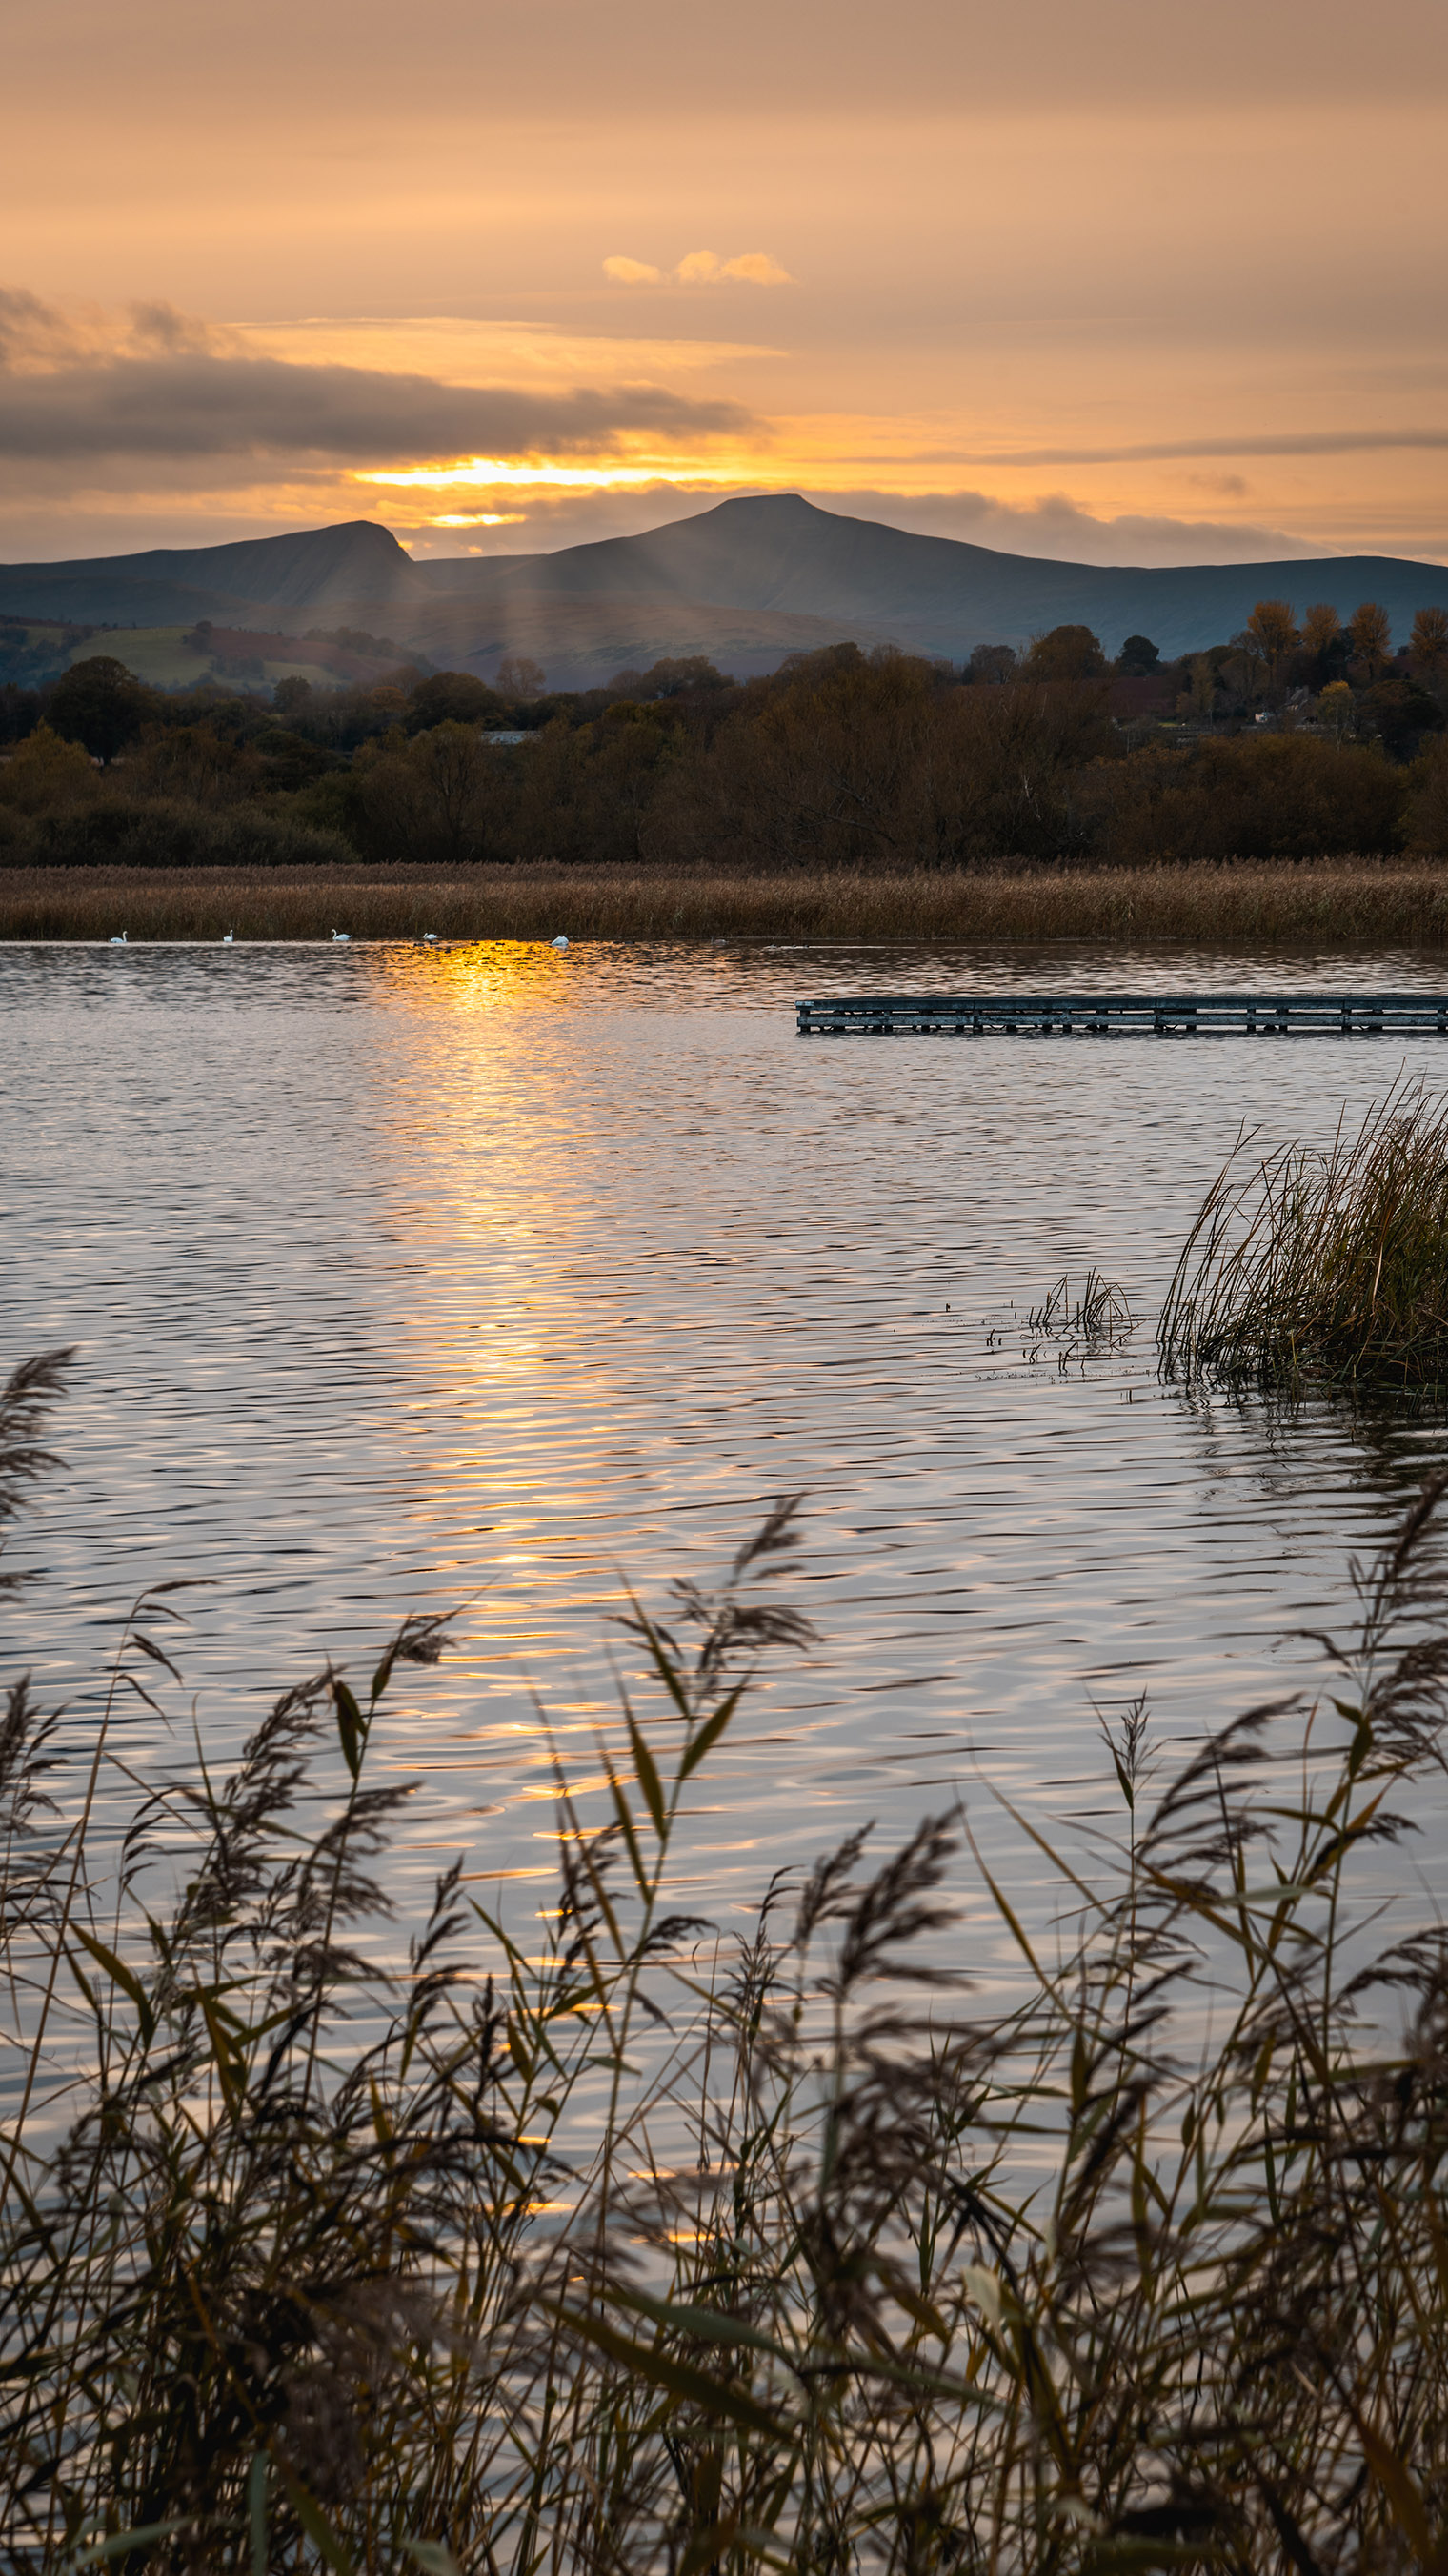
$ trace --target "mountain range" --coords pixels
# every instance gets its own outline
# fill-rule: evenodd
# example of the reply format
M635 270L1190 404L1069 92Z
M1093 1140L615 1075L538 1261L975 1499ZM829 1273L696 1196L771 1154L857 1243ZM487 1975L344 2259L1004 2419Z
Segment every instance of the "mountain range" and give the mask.
M525 653L544 665L554 687L597 685L622 666L700 652L741 676L775 667L786 654L849 638L961 661L978 642L1022 643L1031 635L1067 622L1090 626L1113 654L1130 633L1149 635L1166 657L1201 649L1238 631L1260 597L1330 602L1345 619L1366 598L1383 604L1401 643L1418 607L1448 604L1448 567L1377 555L1161 568L1100 567L1014 555L829 512L792 493L735 499L645 533L537 554L415 561L383 526L364 521L216 546L55 563L0 565L0 614L123 627L213 623L300 635L309 627L377 627L430 662L492 675L503 653Z

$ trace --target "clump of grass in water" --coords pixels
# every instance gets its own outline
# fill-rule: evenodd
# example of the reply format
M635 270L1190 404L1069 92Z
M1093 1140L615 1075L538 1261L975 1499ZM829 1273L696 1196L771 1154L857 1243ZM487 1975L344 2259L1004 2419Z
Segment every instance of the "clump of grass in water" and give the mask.
M1177 1266L1159 1326L1159 1348L1168 1371L1271 1383L1306 1375L1329 1381L1434 1388L1448 1383L1448 1098L1403 1080L1348 1133L1342 1123L1326 1151L1291 1142L1257 1160L1251 1137L1241 1138L1204 1200Z
M1019 2008L973 2023L939 1982L959 1826L935 1819L871 1871L862 1834L769 1893L749 1938L708 1948L667 1899L681 1800L735 1720L754 1658L806 1634L757 1584L791 1564L792 1510L776 1510L715 1595L682 1590L672 1627L636 1608L631 1637L662 1714L628 1706L605 1774L613 1821L591 1832L560 1783L560 1897L526 1948L466 1899L455 1867L395 1979L361 1950L401 1792L365 1786L368 1742L402 1669L439 1651L437 1623L406 1622L360 1692L331 1666L275 1703L228 1781L182 1780L137 1806L119 1899L93 1886L48 1745L18 1684L4 1735L4 1938L15 2043L42 2070L0 2146L0 2565L45 2576L100 2561L132 2571L465 2571L465 2576L744 2576L744 2571L1106 2571L1169 2566L1388 2572L1443 2564L1448 2526L1448 1940L1435 1928L1376 1953L1352 1911L1363 1856L1401 1836L1412 1785L1443 1762L1448 1603L1432 1540L1440 1478L1360 1585L1359 1636L1337 1650L1327 1711L1284 1701L1214 1733L1155 1796L1139 1706L1110 1740L1129 1831L1090 1877L1054 1858L1065 1906L1045 1957L985 1875L1024 1967ZM36 1413L49 1382L13 1379L0 1415L1 1510L39 1467ZM46 2100L42 1997L77 1997L90 2064ZM334 1743L338 1799L320 1832L302 1821ZM502 1959L496 1983L470 1972L464 1936L489 1933ZM1402 2001L1403 2038L1375 2034L1382 1997ZM1284 1729L1301 1762L1268 1768Z
M1071 1361L1116 1350L1128 1340L1136 1322L1125 1290L1092 1267L1088 1270L1082 1290L1073 1303L1069 1274L1062 1274L1040 1306L1027 1313L1026 1328L1037 1339L1024 1355L1035 1359L1043 1342L1053 1346L1059 1370L1064 1373Z

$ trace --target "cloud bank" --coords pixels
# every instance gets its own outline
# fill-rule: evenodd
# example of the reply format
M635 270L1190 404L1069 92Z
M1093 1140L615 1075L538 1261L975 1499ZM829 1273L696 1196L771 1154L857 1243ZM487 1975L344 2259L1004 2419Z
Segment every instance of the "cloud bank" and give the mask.
M881 520L912 533L956 538L1003 552L1103 566L1176 566L1194 563L1231 563L1315 556L1340 551L1323 541L1298 539L1268 525L1134 513L1111 516L1092 512L1069 493L1055 493L1017 503L978 490L907 495L875 488L808 491L807 496L822 507L847 515Z
M622 439L642 433L667 445L735 434L753 425L745 407L725 399L690 399L648 382L558 392L501 386L459 387L419 374L248 354L243 336L192 320L163 305L133 306L118 325L65 314L20 290L0 290L0 461L99 467L109 462L215 459L235 466L324 461L345 467L472 456L607 455Z

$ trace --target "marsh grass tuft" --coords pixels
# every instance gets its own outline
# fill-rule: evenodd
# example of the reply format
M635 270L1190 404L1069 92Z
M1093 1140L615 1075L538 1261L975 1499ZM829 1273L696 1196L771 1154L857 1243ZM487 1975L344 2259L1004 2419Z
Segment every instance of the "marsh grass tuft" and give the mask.
M1120 1349L1129 1339L1136 1323L1126 1291L1092 1266L1074 1299L1069 1274L1062 1274L1040 1305L1027 1314L1027 1332L1037 1337L1037 1354L1042 1343L1052 1345L1060 1369L1064 1371L1070 1362Z
M442 1650L439 1623L408 1620L355 1684L331 1665L276 1700L226 1779L195 1770L137 1796L118 1886L86 1848L84 1789L46 1770L47 1811L17 1786L55 1747L14 1693L3 1936L11 2021L0 2230L0 2566L49 2576L90 2564L176 2576L411 2576L685 2576L882 2571L1395 2571L1443 2565L1448 2531L1448 1942L1433 1924L1390 1943L1374 1898L1427 1774L1440 1772L1448 1685L1448 1605L1435 1540L1440 1478L1358 1585L1356 1636L1329 1653L1329 1698L1257 1709L1208 1736L1155 1789L1141 1708L1111 1732L1124 1835L1070 1862L1021 1820L1060 1891L1059 1917L1038 1943L977 1861L1021 1971L1013 2010L971 2012L972 1945L953 1918L968 1828L947 1813L872 1862L866 1833L775 1881L747 1933L711 1935L670 1896L684 1801L737 1722L758 1657L807 1643L807 1627L773 1589L794 1566L794 1507L779 1505L715 1590L678 1588L665 1617L632 1605L626 1701L603 1757L604 1825L559 1780L557 1898L521 1933L472 1899L454 1863L395 1970L377 1965L387 1851L404 1791L368 1784L369 1744L409 1670ZM166 1688L175 1637L144 1611L127 1627L117 1670Z
M1170 1371L1279 1383L1303 1376L1326 1381L1437 1389L1448 1383L1448 1096L1430 1092L1421 1080L1402 1080L1350 1131L1342 1121L1327 1150L1289 1143L1259 1157L1253 1135L1242 1136L1203 1202L1178 1264L1161 1316L1158 1345Z

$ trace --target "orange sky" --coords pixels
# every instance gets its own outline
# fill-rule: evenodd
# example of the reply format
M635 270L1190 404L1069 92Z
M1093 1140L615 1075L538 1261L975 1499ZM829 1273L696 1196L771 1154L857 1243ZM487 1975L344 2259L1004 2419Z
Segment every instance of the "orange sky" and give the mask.
M1259 0L1190 11L1167 0L903 1L893 9L741 1L726 15L436 0L414 20L373 0L257 0L243 16L153 0L57 0L7 30L0 350L0 556L11 560L199 541L371 515L420 553L545 547L652 524L737 490L796 488L864 514L1025 552L1142 563L1365 549L1446 559L1442 0Z

